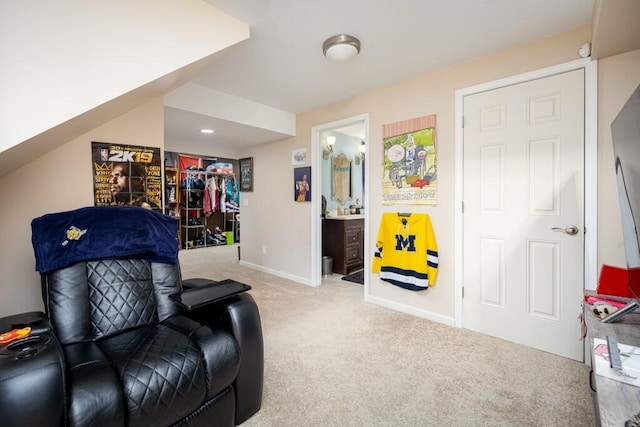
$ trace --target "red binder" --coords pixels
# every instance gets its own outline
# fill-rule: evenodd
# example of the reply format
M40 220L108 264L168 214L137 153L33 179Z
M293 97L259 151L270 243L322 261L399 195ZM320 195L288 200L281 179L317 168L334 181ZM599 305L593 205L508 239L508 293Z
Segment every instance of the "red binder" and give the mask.
M636 295L640 296L640 268L633 268L629 269L625 268L611 266L603 264L600 275L596 292L599 294L630 298L635 298L630 289L631 287Z

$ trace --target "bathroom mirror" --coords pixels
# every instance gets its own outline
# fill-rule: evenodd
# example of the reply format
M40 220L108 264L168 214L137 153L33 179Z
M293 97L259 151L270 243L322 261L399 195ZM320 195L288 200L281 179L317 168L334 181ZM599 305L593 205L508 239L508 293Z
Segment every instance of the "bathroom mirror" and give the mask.
M331 163L332 168L331 172L332 180L332 199L337 201L342 204L350 200L351 198L351 161L345 154L340 154L332 158Z

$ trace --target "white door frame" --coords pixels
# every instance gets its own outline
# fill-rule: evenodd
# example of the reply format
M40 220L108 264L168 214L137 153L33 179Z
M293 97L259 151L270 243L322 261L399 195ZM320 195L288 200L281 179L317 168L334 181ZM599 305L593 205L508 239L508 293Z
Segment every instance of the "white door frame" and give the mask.
M328 131L362 122L365 130L365 163L364 176L365 182L363 206L365 210L364 227L364 266L365 272L369 271L369 238L368 227L369 219L370 186L368 181L370 169L369 152L369 113L364 114L312 127L311 132L312 171L311 176L312 199L311 204L311 227L312 239L311 246L312 286L316 287L322 284L321 258L322 254L321 200L322 176L322 155L323 149L321 137L322 132ZM365 295L368 289L368 275L365 274L364 283Z
M455 176L455 231L454 235L455 245L454 255L455 261L455 326L462 327L463 321L463 313L462 290L464 281L463 272L463 193L463 104L465 96L496 89L583 68L585 72L585 158L584 222L585 226L584 267L584 289L595 289L597 281L597 97L597 61L586 58L478 85L461 89L455 92L455 163L456 167Z

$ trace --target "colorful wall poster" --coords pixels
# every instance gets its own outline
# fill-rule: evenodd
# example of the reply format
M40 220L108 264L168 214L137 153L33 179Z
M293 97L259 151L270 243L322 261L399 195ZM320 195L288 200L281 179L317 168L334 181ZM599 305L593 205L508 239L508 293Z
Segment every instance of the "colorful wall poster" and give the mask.
M294 168L294 201L299 202L311 202L311 190L310 186L311 180L311 167L302 167L298 168Z
M409 120L383 125L384 155L384 169L382 181L382 196L384 205L437 205L436 130L436 115L430 115Z
M114 206L133 205L162 211L162 173L160 153L160 148L100 142L92 142L92 154L94 181L94 205L99 206Z

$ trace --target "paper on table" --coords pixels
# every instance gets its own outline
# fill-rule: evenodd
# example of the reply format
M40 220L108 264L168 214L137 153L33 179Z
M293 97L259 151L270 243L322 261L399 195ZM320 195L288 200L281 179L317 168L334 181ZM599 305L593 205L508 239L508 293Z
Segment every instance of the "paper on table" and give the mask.
M610 365L609 352L607 342L605 339L594 338L594 370L596 374L635 386L640 388L640 348L619 343L618 346L622 363L622 370L613 369Z

